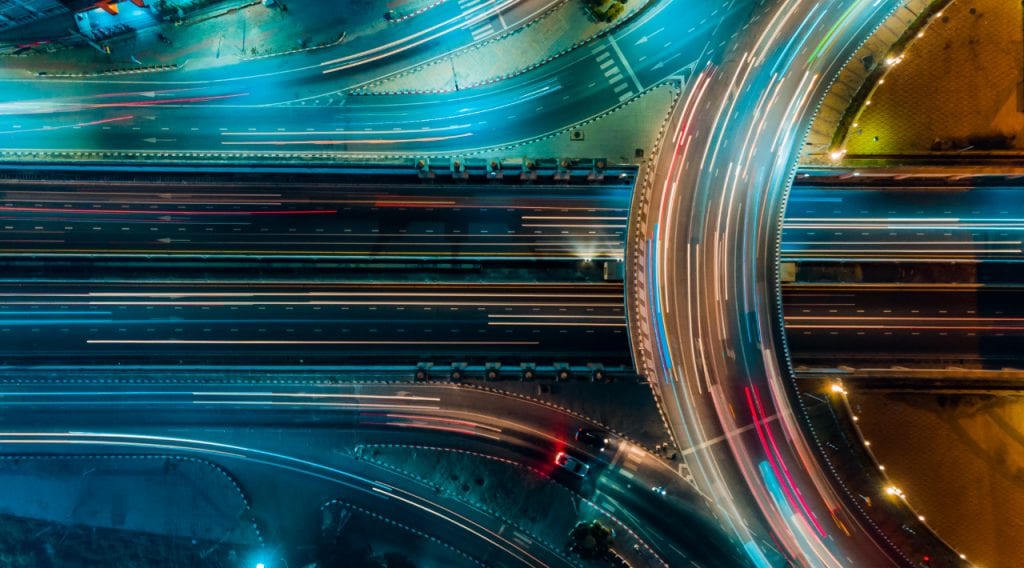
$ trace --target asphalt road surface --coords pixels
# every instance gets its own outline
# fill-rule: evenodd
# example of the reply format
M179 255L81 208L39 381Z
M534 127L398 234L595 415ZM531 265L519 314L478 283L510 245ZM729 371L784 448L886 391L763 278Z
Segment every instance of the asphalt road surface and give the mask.
M174 161L176 151L199 155L216 152L240 156L345 153L357 155L465 151L511 144L561 130L616 107L667 78L689 79L697 63L720 51L740 30L753 9L753 2L662 2L607 36L528 73L480 88L448 94L352 96L346 92L387 72L382 66L396 56L406 66L421 60L415 50L332 48L331 53L265 59L221 69L91 78L30 77L14 72L0 78L0 133L4 134L0 149L79 159L118 159L141 152ZM682 21L685 33L671 34ZM457 10L456 3L445 3L444 10Z
M528 284L327 284L320 282L179 281L115 282L80 281L0 283L0 359L6 364L119 364L123 363L251 365L256 364L405 364L497 361L517 365L521 362L552 362L630 364L621 284L532 285Z
M846 179L842 185L795 185L788 201L782 240L781 258L785 261L842 261L918 263L972 263L980 261L1023 261L1022 236L1024 232L1024 201L1020 200L1021 186L981 186L949 184L929 186L900 184L896 180L885 185L857 186Z
M815 366L862 365L866 363L912 365L916 367L943 367L961 362L984 363L997 366L1022 361L1021 345L1024 340L1024 311L1020 303L1020 286L988 286L975 284L796 284L784 286L783 293L786 328L794 364Z
M916 540L875 523L842 479L858 472L837 470L817 447L797 384L786 366L777 283L778 242L784 199L805 132L830 82L869 35L898 6L894 3L839 1L803 6L796 2L775 3L734 45L728 55L696 76L673 117L649 197L649 212L638 220L637 285L642 291L629 320L639 321L644 351L643 372L656 377L668 421L680 443L708 449L694 453L690 463L699 485L714 497L724 523L744 545L751 562L759 566L788 562L825 566L911 564L910 556L952 554L921 527ZM729 453L715 451L719 444L728 445Z
M0 404L4 409L4 431L0 433L0 452L96 452L116 448L117 453L178 452L214 461L233 473L253 496L255 512L270 528L274 544L294 546L311 538L297 529L305 526L294 502L276 505L260 497L267 492L245 473L256 464L281 471L277 484L320 478L336 484L332 494L374 510L388 518L420 528L475 556L502 563L516 557L526 566L563 564L562 534L534 534L523 528L525 539L500 528L506 521L502 516L449 497L449 493L382 469L369 460L355 458L357 445L372 448L377 444L455 450L531 468L532 474L550 477L615 521L621 544L637 543L640 551L627 554L638 565L740 566L736 551L711 520L709 503L669 464L628 441L612 436L603 452L574 441L573 434L578 426L601 427L561 409L479 389L405 383L399 387L384 385L263 385L256 389L215 385L183 388L145 385L40 385L8 388ZM566 474L552 463L556 452L567 451L591 464L591 471L583 481ZM305 482L294 488L296 498L306 497ZM665 494L650 491L652 487L666 488ZM499 476L487 482L504 483Z
M367 177L364 183L302 177L286 182L214 180L177 182L85 179L61 181L6 180L0 183L0 252L5 257L97 257L192 258L231 257L253 259L270 257L396 260L548 260L595 261L622 258L633 178L617 176L602 184L504 183L427 184L410 176Z

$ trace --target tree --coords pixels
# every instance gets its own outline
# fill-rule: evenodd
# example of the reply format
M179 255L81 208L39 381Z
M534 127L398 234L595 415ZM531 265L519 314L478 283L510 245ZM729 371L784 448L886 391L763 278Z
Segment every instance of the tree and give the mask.
M596 558L603 557L610 549L614 542L614 532L596 520L591 522L579 522L572 530L569 535L569 549L584 558Z
M604 14L604 20L607 22L612 22L621 15L624 11L624 5L620 2L616 1L610 6Z

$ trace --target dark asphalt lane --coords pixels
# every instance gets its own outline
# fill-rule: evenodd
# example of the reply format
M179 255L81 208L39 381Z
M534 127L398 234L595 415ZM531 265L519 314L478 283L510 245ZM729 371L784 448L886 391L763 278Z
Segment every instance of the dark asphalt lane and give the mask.
M795 185L789 199L785 216L782 244L782 259L793 261L828 260L838 261L917 262L975 262L980 260L1023 261L1022 240L1024 236L1024 201L1020 198L1024 188L1008 186L899 186L877 187L857 186L846 183L840 186Z
M532 285L528 284L328 284L306 281L265 283L236 280L232 281L106 282L0 282L0 364L210 364L214 365L319 364L415 365L422 361L448 366L453 362L501 362L518 368L519 362L624 365L630 364L621 284Z
M270 257L436 260L604 260L622 258L632 179L624 178L621 185L525 185L481 184L441 185L379 180L372 184L212 182L178 183L92 181L0 181L0 256L9 257L235 257L255 258Z
M844 284L822 285L801 284L783 286L785 324L794 364L819 365L825 363L831 366L875 360L878 365L893 364L935 365L942 367L959 360L986 363L1006 363L1024 361L1024 305L1020 303L1021 286L994 286L942 284L902 284L888 285Z
M1024 336L1024 314L1019 301L1020 286L992 284L996 282L1020 282L1014 267L1023 259L1024 203L1020 198L1023 188L989 181L981 185L967 181L928 184L920 180L885 179L859 183L848 177L826 185L809 181L795 185L788 203L783 234L782 258L810 268L807 275L848 282L786 285L782 297L789 342L795 364L839 364L844 362L943 366L959 361L987 364L1014 363L1024 356L1019 344Z

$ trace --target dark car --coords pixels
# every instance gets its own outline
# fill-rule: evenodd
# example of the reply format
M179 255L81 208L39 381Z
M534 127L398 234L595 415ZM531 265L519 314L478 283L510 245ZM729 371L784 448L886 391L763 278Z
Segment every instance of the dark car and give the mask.
M580 427L575 434L575 440L585 445L603 452L608 442L608 432L598 429Z

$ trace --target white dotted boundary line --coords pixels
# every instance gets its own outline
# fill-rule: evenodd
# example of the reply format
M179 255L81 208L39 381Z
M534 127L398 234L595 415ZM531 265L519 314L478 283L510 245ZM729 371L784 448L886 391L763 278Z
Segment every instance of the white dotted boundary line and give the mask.
M438 0L424 7L422 7L410 13L390 21L388 22L393 24L408 20L444 3L447 0Z
M643 547L648 553L656 558L664 566L668 566L652 548L631 529L609 512L603 509L594 502L572 491L559 483L554 483L551 477L543 472L532 467L507 459L462 449L423 445L403 444L374 444L361 447L376 447L402 449L421 449L465 454L503 463L534 473L542 478L552 482L554 487L568 494L570 499L579 501L589 506L618 525ZM492 516L517 528L555 552L561 548L484 505L468 502L455 495L454 498L486 512ZM432 485L420 476L409 472L402 472L427 485ZM582 566L575 558L569 558L575 565ZM395 468L389 464L381 463L384 467ZM367 461L379 462L371 458Z
M374 512L350 503L337 499L333 499L324 503L321 507L321 512L333 505L337 505L346 508L355 510L374 519L399 528L440 545L464 557L468 560L480 566L486 566L488 565L446 541L441 540L434 536Z
M419 71L439 64L467 52L481 49L530 28L550 16L566 2L562 1L526 24L500 35L462 49L439 59L379 80L373 83L357 87L350 91L350 95L373 96L408 94L434 94L455 92L454 86L434 89L401 89L382 91L371 90L396 79L403 78ZM531 64L506 73L460 86L459 91L491 84L519 76L542 66L575 50L597 41L630 21L656 0L645 0L645 2L628 13L619 18L612 24L587 37L577 41L559 51Z
M437 158L456 158L505 152L527 145L547 140L595 122L639 101L653 92L675 80L667 79L654 84L635 96L576 124L566 126L535 137L510 143L470 149L463 151L427 151L403 153L379 154L364 152L257 152L225 151L173 151L149 150L85 151L63 150L50 151L28 150L0 150L0 157L30 158L47 161L59 156L78 161L104 161L111 158L132 158L147 159L162 158L179 160L183 158L203 158L198 163L215 163L219 160L229 163L237 163L238 159L254 157L289 159L291 164L300 163L314 164L323 163L315 160L337 160L341 157L351 160L376 160L380 161L417 159L426 157Z
M631 444L641 448L647 453L655 455L652 449L607 425L599 421L574 410L551 402L536 398L532 396L491 387L483 385L478 385L463 383L454 385L454 386L467 388L484 391L528 401L553 409L554 409L578 419L590 422L597 425Z
M634 351L634 359L638 365L643 367L643 374L649 378L648 383L664 428L674 447L681 448L669 423L660 394L650 378L657 380L658 372L652 361L645 354L645 346L654 343L642 331L650 329L651 323L649 313L640 306L647 294L646 269L644 254L645 235L640 224L636 224L630 232L636 242L632 248L627 242L627 255L632 256L631 262L627 263L627 270L633 265L633 279L626 279L636 285L632 288L640 291L633 298L633 302L627 305L627 321L637 323L640 334L637 341L631 341ZM631 207L630 220L634 222L641 218L640 212L644 212L644 219L649 208L657 162L658 153L667 133L671 118L676 111L686 85L676 80L676 91L670 108L662 120L651 155L638 177L634 190L634 202ZM634 317L630 317L630 304L632 304ZM640 325L641 320L647 324ZM628 330L633 331L632 324Z
M152 460L171 460L192 462L208 467L221 474L234 488L242 501L247 513L254 518L254 513L250 499L232 474L222 466L210 460L188 456L171 454L91 454L59 455L21 454L6 454L0 455L0 460L5 461L36 460L119 460L124 459L139 460L143 459ZM264 548L265 544L264 536L255 520L251 525L256 535L260 546Z

